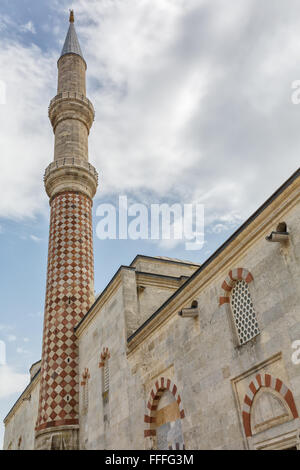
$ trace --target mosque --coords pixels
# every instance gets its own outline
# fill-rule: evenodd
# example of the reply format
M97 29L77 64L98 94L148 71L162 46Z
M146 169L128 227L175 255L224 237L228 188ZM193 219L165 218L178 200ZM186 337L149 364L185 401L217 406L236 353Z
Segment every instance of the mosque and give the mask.
M86 64L74 26L74 15L71 11L69 29L58 64L57 95L50 101L49 116L55 137L54 159L45 170L44 181L51 209L42 356L30 369L30 382L5 418L4 449L146 449L300 449L300 289L300 169L291 175L241 227L201 265L170 258L137 255L129 266L121 266L100 295L94 297L94 278L92 206L98 183L98 173L88 160L88 136L94 120L94 107L86 95Z

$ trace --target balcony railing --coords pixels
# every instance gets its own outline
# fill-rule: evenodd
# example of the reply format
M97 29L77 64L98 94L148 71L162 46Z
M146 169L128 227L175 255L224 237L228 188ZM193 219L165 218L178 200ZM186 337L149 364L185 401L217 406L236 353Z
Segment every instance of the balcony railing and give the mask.
M53 103L61 99L74 99L82 101L86 103L90 109L94 112L94 108L92 104L88 98L84 95L76 92L62 92L58 94L50 101L49 108L48 108L49 110Z
M95 168L90 163L79 158L73 157L64 157L66 158L61 158L56 160L49 165L45 170L44 179L54 170L63 167L75 167L84 168L96 178L98 183L98 174Z

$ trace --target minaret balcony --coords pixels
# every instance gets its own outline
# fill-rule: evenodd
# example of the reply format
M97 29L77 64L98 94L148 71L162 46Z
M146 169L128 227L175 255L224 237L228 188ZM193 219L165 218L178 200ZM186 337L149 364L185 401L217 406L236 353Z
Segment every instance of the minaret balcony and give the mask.
M44 178L45 189L50 199L61 192L70 191L80 192L92 198L93 198L96 192L98 184L98 174L95 168L88 162L79 158L73 157L67 157L65 158L57 159L48 166L45 171Z
M69 119L77 119L85 124L89 132L92 125L95 117L95 113L94 108L92 104L88 98L84 95L76 92L62 92L55 96L51 101L48 109L48 113L54 132L58 123L64 120Z

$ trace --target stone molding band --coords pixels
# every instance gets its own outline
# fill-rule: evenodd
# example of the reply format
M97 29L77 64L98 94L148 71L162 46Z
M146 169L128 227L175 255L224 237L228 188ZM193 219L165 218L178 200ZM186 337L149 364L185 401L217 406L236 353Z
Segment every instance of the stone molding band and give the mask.
M51 199L58 194L69 191L73 191L82 193L92 199L97 191L98 181L98 174L95 168L88 162L78 158L67 157L65 158L59 159L51 163L45 170L44 179L45 188L48 196Z
M94 120L95 114L94 108L91 102L83 95L79 93L75 92L62 92L54 97L51 101L48 109L48 113L53 129L54 133L57 126L61 121L68 119L75 119L80 121L86 126L89 133L91 127Z

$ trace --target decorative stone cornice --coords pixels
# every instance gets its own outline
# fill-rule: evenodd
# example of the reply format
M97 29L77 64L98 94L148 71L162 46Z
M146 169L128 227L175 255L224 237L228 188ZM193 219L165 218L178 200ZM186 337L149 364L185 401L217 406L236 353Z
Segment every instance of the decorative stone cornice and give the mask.
M65 158L59 159L50 164L45 170L44 181L46 192L50 199L62 192L69 191L74 191L83 193L92 199L96 193L98 182L98 175L96 169L88 162L78 158L69 157Z
M137 271L136 274L136 278L138 286L142 285L146 287L147 286L153 286L168 289L176 289L182 285L190 277L186 276L182 276L178 277L173 276L169 276L157 274Z
M65 424L65 425L58 426L37 430L35 433L35 437L36 437L49 434L52 435L54 432L57 433L64 431L73 430L79 430L79 424L73 424L69 425Z
M58 124L64 120L69 119L74 119L78 120L84 124L89 132L94 120L95 114L94 108L91 102L83 95L79 93L73 92L62 92L55 96L50 102L48 113L54 132Z

